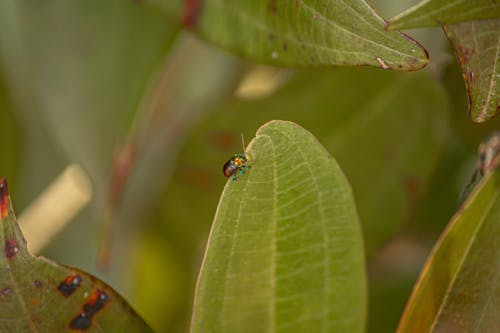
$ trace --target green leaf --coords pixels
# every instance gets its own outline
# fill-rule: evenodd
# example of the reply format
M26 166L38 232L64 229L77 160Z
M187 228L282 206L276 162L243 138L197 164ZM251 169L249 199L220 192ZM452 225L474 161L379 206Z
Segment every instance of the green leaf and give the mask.
M222 195L212 227L196 291L192 327L192 332L363 332L365 325L366 303L366 286L361 232L349 184L335 161L310 133L290 122L271 121L258 130L247 151L251 169L234 181L228 181Z
M221 0L193 1L152 0L147 2L165 10L171 18L182 19L184 25L200 34L203 38L224 48L255 61L274 65L295 66L336 65L368 65L390 69L406 71L420 69L428 63L427 53L422 47L410 38L398 32L385 32L385 21L363 0L343 1L339 0L321 1L304 0L298 1L258 0L247 0L243 1Z
M11 203L5 179L0 177L0 241L2 248L0 259L0 332L65 332L70 329L75 331L108 332L152 332L146 324L125 302L113 289L94 277L75 269L59 265L42 257L34 257L28 252L24 238L17 224Z
M497 158L497 168L485 176L475 190L453 218L436 245L424 268L411 296L397 332L495 332L498 328L498 305L499 297L500 253L497 249L500 236L500 172Z
M388 26L389 30L405 29L428 26L440 26L444 24L457 23L467 21L479 20L496 18L500 18L500 5L497 1L485 0L422 0L421 2L393 18L389 21Z
M495 20L488 20L467 22L459 24L443 26L445 32L450 41L453 45L459 63L462 69L463 76L467 90L469 102L469 115L472 120L476 122L483 122L495 116L500 110L500 36L498 32L500 31L500 19Z

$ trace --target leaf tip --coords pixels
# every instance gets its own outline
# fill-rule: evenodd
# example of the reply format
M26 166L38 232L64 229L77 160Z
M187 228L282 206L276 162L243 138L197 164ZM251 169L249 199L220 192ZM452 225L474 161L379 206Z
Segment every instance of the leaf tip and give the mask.
M413 57L409 59L408 63L409 67L408 70L413 71L421 69L425 67L429 62L429 55L427 50L416 40L405 33L399 32L404 38L415 46L411 50Z

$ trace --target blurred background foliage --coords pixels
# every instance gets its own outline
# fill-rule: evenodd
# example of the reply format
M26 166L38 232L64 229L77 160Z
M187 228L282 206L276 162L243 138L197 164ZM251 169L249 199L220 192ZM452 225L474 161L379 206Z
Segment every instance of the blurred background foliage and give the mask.
M473 124L467 117L467 103L464 83L450 47L438 27L408 31L428 50L431 60L426 69L413 73L401 73L358 67L300 70L257 66L204 43L141 1L9 0L0 2L0 174L8 178L16 211L20 215L70 163L79 165L92 184L92 202L65 226L39 254L95 274L116 288L158 332L185 332L188 324L195 280L208 232L225 181L220 168L233 153L242 151L240 133L249 141L259 126L270 119L293 120L313 133L338 161L352 185L364 231L370 282L369 332L388 332L394 330L422 265L434 241L457 208L459 195L473 171L478 144L500 126L498 116L485 124ZM373 1L373 6L385 17L391 17L416 1ZM64 191L53 207L64 204ZM28 239L45 235L25 235Z

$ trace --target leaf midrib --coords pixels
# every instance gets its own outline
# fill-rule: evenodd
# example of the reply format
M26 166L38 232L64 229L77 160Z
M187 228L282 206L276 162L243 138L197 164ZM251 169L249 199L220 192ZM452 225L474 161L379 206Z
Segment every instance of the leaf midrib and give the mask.
M324 287L323 296L324 294L323 307L325 309L329 309L329 297L330 293L328 280L330 263L329 258L328 230L325 226L325 217L323 211L324 204L321 190L314 173L311 169L311 166L306 157L302 146L298 144L284 131L280 131L279 129L275 129L276 131L281 133L284 136L298 148L296 151L300 154L308 171L316 189L317 196L319 204L318 212L320 216L322 233L321 234L323 238L323 256L324 260L323 265L325 271L324 276ZM322 332L327 331L327 320L322 320Z

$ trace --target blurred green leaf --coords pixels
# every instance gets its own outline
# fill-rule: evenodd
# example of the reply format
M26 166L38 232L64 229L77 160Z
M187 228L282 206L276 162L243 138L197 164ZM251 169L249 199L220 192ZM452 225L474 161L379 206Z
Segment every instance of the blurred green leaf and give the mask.
M0 177L0 242L2 246L2 251L0 257L0 332L63 332L69 329L77 331L122 332L147 332L151 331L144 321L138 316L113 289L94 277L76 269L58 265L42 257L34 257L28 252L25 241L16 221L12 207L5 179Z
M428 63L427 53L422 47L410 38L398 32L385 32L385 22L364 0L342 1L338 0L330 1L279 1L275 0L219 1L214 0L202 1L192 1L152 0L147 2L164 10L171 19L182 20L183 25L196 31L205 39L231 51L255 61L276 65L293 66L336 65L369 65L389 69L406 71L420 69Z
M80 163L91 175L97 186L106 186L112 156L117 144L126 137L138 108L158 67L164 60L170 43L175 35L176 29L166 23L162 17L132 1L82 1L50 0L42 3L30 1L13 1L7 0L0 3L0 39L2 64L8 76L15 103L22 112L41 112L44 126L49 126L51 135L70 161ZM23 99L32 100L30 105L23 104ZM97 189L98 195L102 195L102 189Z
M366 300L364 261L360 228L349 184L335 161L310 133L290 122L272 121L259 129L246 151L252 168L235 181L227 181L214 221L196 291L192 327L192 332L247 332L264 331L309 332L322 330L336 332L363 332L365 324Z
M6 87L4 85L4 78L0 70L0 141L2 153L0 155L0 177L4 176L10 179L16 179L15 175L17 174L19 165L19 151L21 146L21 136L19 130L18 120L14 114L14 110L7 95Z
M58 252L61 257L68 256L86 260L87 268L93 267L94 246L96 242L96 229L101 227L106 203L111 165L116 152L135 128L138 115L144 112L153 82L167 56L169 48L177 34L178 29L152 10L133 1L103 1L49 0L42 3L27 0L15 1L0 1L0 64L8 79L9 92L28 136L26 151L34 152L22 170L28 176L36 175L30 181L44 186L62 169L45 170L54 167L53 157L61 158L55 167L77 162L89 175L94 185L91 220L79 220L81 228L65 235L75 247L74 251L64 251L64 247ZM46 172L52 174L41 182L37 175L46 176ZM23 188L33 189L26 184Z
M446 24L477 20L487 19L500 18L500 4L495 1L487 0L422 0L420 3L408 9L390 20L387 27L392 30L405 29L428 26L439 26Z
M453 218L436 245L423 270L410 299L397 332L448 332L465 331L493 332L498 330L498 309L495 305L499 299L500 252L495 250L500 237L500 171L497 164L497 169L485 176L478 186Z
M461 66L469 100L469 114L471 119L476 122L483 122L495 116L500 111L500 81L497 73L500 72L500 40L498 31L500 31L500 19L495 20L488 20L467 22L459 24L447 25L443 27L446 34L453 46L458 60Z

